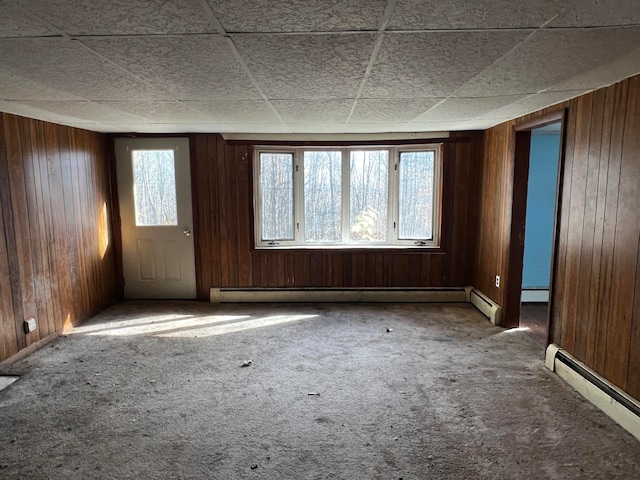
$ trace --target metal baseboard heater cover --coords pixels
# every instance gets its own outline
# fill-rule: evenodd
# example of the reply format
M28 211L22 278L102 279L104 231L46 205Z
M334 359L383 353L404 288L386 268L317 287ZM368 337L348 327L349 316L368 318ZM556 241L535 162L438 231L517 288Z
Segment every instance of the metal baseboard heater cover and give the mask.
M640 440L640 402L630 396L592 370L584 364L555 344L551 344L547 349L545 363L548 368L556 373L584 397L606 414L639 440Z
M256 289L210 288L210 302L215 303L275 303L282 302L305 303L332 303L336 302L357 303L430 302L454 303L468 302L468 294L466 288L431 288L427 289L399 288L301 288L294 289L264 288Z
M488 318L493 325L501 325L502 310L500 306L474 288L471 288L469 296L469 302Z

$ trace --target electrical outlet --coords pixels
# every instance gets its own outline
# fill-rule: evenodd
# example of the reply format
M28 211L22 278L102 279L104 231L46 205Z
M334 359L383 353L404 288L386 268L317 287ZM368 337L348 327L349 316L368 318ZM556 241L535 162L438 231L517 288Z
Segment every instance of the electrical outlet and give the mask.
M29 333L37 329L37 324L35 318L32 317L26 320L25 320L23 324L25 333Z
M495 277L495 285L498 289L500 286L500 277L501 276L497 275Z

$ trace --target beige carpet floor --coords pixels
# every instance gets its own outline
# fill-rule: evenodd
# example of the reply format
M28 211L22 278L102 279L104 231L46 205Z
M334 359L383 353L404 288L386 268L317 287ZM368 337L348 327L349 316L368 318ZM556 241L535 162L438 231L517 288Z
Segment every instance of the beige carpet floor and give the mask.
M0 479L566 479L640 479L640 443L581 397L543 366L543 349L522 332L497 329L470 305L214 305L192 302L126 302L110 308L72 332L12 366L0 369L0 373L22 375L17 382L0 392Z

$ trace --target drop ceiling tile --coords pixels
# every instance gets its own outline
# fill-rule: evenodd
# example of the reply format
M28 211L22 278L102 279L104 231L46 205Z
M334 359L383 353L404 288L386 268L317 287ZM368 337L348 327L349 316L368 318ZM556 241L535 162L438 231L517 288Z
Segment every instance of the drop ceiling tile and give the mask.
M320 122L334 122L345 123L347 119L353 104L353 100L345 100L331 99L333 100L313 101L303 101L275 100L271 102L285 122L311 122L315 121Z
M422 114L440 102L443 98L430 98L426 99L359 99L353 114L350 119L350 123L383 123L387 122L391 124L408 122Z
M640 27L619 29L586 29L563 31L545 29L537 32L511 52L465 85L456 92L456 96L487 96L532 93L542 91L562 82L563 88L567 90L583 88L583 84L574 84L571 79L608 64L622 57L628 52L637 48L640 35ZM594 79L594 83L598 84L598 79Z
M368 64L374 45L375 36L370 34L332 35L315 35L271 36L267 35L233 36L234 41L240 53L254 77L269 99L306 99L353 98L356 94Z
M440 121L461 121L470 120L483 115L487 113L501 108L525 97L527 95L515 95L511 96L505 96L474 98L449 98L413 121L420 123Z
M264 123L268 124L273 123L279 123L280 119L264 100L258 100L256 101L187 101L182 103L194 109L202 112L207 115L208 123L227 123L232 124L245 123L249 124Z
M524 98L518 101L496 110L487 113L478 119L501 119L499 120L511 119L528 114L578 96L587 92L587 90L571 90L573 91L551 92L547 92L535 94Z
M19 37L36 36L55 35L60 33L45 21L35 16L16 0L0 0L0 37Z
M92 0L30 0L25 3L30 9L70 35L112 35L135 34L203 33L214 31L205 14L203 7L196 2L189 0L147 0L143 1L121 0L98 1Z
M636 25L640 23L640 9L637 0L562 0L562 8L557 19L550 23L550 27L588 27L599 26Z
M436 1L398 0L387 29L398 30L446 29L499 28L506 28L539 27L559 13L560 9L558 0L530 0L523 2L508 0L477 1L459 0Z
M156 123L184 123L213 122L209 116L178 101L172 100L166 101L151 101L115 102L99 102L104 106L137 116L142 121Z
M304 2L295 2L280 0L239 0L232 2L224 0L207 0L217 18L228 32L278 32L323 31L376 30L384 16L387 0L308 0Z
M79 43L63 38L43 38L39 39L0 39L0 64L6 73L31 80L56 90L87 99L118 99L122 100L163 98L162 94L85 48Z
M21 110L24 114L38 118L46 118L52 121L67 124L75 124L75 122L121 122L140 121L141 119L123 112L89 101L19 101L15 102L4 102L3 105L11 106L11 111Z
M369 98L428 98L449 96L458 88L490 65L524 39L527 34L522 32L504 31L506 32L444 32L397 34L386 35L374 66L364 89L363 96Z
M11 74L0 69L0 99L5 100L82 100L81 98L27 78Z
M164 36L113 38L95 38L83 40L89 47L145 81L155 85L180 100L251 99L259 99L260 95L243 68L237 60L224 37L216 35L184 36L180 37Z
M640 44L637 48L631 49L621 57L613 59L606 63L602 63L583 73L574 76L569 79L554 85L548 90L552 91L562 91L570 89L583 89L590 90L613 84L621 80L635 75L640 73Z

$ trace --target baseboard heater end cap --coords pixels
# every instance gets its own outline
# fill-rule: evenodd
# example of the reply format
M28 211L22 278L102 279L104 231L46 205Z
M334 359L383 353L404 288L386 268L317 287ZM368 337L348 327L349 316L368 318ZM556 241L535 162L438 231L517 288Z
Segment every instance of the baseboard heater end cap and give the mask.
M220 302L220 288L210 288L210 303L217 304L221 303Z
M486 316L493 325L501 326L502 318L502 308L475 288L473 288L470 293L470 303L475 306L478 310Z
M560 347L555 344L550 344L547 348L545 354L545 364L548 369L555 372L555 359L557 354L560 350Z

